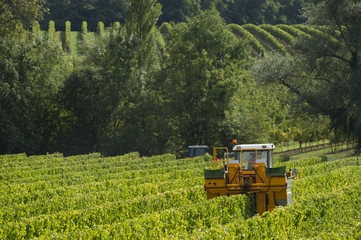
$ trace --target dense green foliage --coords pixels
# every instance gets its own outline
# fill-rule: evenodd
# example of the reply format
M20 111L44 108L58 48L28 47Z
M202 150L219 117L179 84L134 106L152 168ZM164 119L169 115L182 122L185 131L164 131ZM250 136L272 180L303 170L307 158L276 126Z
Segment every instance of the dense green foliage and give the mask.
M293 36L284 31L278 27L276 26L266 24L259 26L263 29L267 31L275 37L279 39L285 43L287 44L291 44L292 40L294 39Z
M228 26L229 28L236 37L241 38L245 38L249 43L253 50L254 51L255 51L257 55L263 54L266 50L254 36L254 35L249 32L241 26L240 26L236 24L229 24Z
M284 46L275 39L271 34L259 27L252 24L247 24L242 27L246 29L246 30L250 32L254 35L259 37L261 39L265 40L265 42L263 42L268 48L272 48L273 50L274 51L283 54L283 55L286 54L286 50ZM271 45L267 45L267 43L269 44Z
M335 142L357 139L355 131L349 136L342 134L358 126L339 115L343 127L331 126L328 116L334 115L334 110L310 111L311 102L298 97L299 93L316 93L310 90L312 86L322 90L324 86L310 84L305 87L301 79L295 86L288 81L278 81L279 74L297 74L291 66L315 66L310 59L301 64L292 65L285 60L297 54L303 43L317 39L328 42L319 51L324 52L325 48L338 48L342 43L339 32L334 36L327 26L281 25L228 24L216 9L194 12L194 16L181 23L165 23L158 29L157 24L161 15L161 5L155 0L131 0L127 6L127 18L123 25L118 22L107 25L99 20L97 30L91 30L89 21L81 21L82 32L72 31L74 23L66 20L66 31L58 31L58 22L50 21L47 34L39 29L36 18L40 18L44 11L40 2L32 11L32 32L28 32L26 24L15 21L16 28L10 31L8 26L1 28L5 34L1 41L0 131L1 153L25 152L35 154L58 151L67 155L98 151L106 155L117 155L136 150L142 155L152 155L171 152L184 157L188 145L198 144L217 145L229 145L231 139L250 143L263 141L281 143L293 140L303 143L328 138ZM209 1L201 4L201 9L213 6L220 6L220 1ZM305 71L296 77L316 78ZM278 63L286 69L280 72L273 66ZM11 16L5 10L2 17ZM330 101L326 106L335 107ZM268 59L272 59L268 66ZM264 70L264 66L271 68Z
M35 20L41 17L44 11L42 7L43 1L2 1L0 8L0 16L1 20L0 31L0 114L0 153L25 151L34 153L46 148L50 150L55 142L55 137L58 123L58 110L56 106L56 95L62 86L62 82L72 68L69 58L61 49L60 42L41 35ZM35 22L32 38L30 32L25 29Z
M41 19L43 15L46 11L44 8L45 0L19 0L15 1L7 0L2 0L0 6L0 35L2 38L7 37L10 35L14 36L21 33L24 28L29 29L33 24L35 20Z
M291 0L286 1L282 0L255 1L243 0L171 0L160 0L158 1L162 6L162 13L157 24L159 26L164 22L176 22L174 23L184 22L189 18L196 16L202 10L216 8L227 23L233 23L242 25L247 23L260 24L268 23L269 24L295 24L304 22L300 16L300 12L302 4L310 0ZM74 30L80 31L81 21L88 21L90 31L96 31L98 22L102 22L107 26L118 20L121 24L125 23L130 2L130 0L120 0L116 1L106 0L75 0L71 1L59 0L46 0L46 7L50 9L49 14L45 15L45 21L41 22L44 28L49 20L53 20L59 24L58 28L64 32L65 27L64 22L70 20L74 26Z
M301 99L306 102L305 109L310 112L323 114L330 117L333 128L337 129L334 138L339 139L355 138L359 144L358 148L361 149L361 135L360 112L361 104L359 96L360 90L361 48L360 44L361 34L359 29L360 15L360 1L319 1L305 6L302 13L308 20L308 25L321 25L320 30L297 24L295 28L306 33L298 38L294 46L295 53L288 57L272 56L257 65L257 71L264 80L270 82L278 82L286 86Z
M286 162L287 168L298 167L300 177L292 182L293 204L278 208L272 213L267 212L261 216L255 215L255 201L252 195L241 195L229 197L220 197L207 201L204 189L203 168L211 163L201 157L189 159L177 159L171 154L146 158L140 158L138 153L131 153L126 155L106 158L98 154L81 155L65 158L60 154L27 157L23 154L0 156L0 181L2 185L0 203L0 237L7 239L20 239L24 238L53 239L126 238L149 239L169 238L176 239L193 238L220 239L319 238L332 239L339 238L356 239L360 237L360 185L360 158L344 158L331 160L315 157ZM276 167L286 164L276 162Z

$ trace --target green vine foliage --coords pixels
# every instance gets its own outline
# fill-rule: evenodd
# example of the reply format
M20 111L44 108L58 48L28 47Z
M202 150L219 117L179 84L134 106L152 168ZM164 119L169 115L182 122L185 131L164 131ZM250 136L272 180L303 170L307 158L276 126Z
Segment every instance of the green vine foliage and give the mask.
M287 52L284 46L272 35L266 31L259 27L255 25L251 24L247 24L242 27L244 28L256 36L258 36L263 41L265 45L269 45L272 49L272 50L280 53L284 55L287 53Z
M50 41L54 39L55 31L55 25L54 21L49 21L48 34L48 38Z
M286 32L287 32L295 37L300 37L298 36L306 37L310 37L310 35L296 28L292 25L279 24L281 25L277 25L277 27L285 31Z
M292 182L292 204L285 207L278 207L272 212L267 212L260 216L255 214L255 200L253 195L238 195L207 200L204 190L203 169L209 164L203 157L176 159L174 155L168 154L143 158L137 153L130 153L122 156L104 157L97 153L65 157L59 153L29 157L24 154L6 155L0 156L0 180L4 184L0 191L1 230L0 237L6 239L77 239L81 238L88 239L104 238L111 239L207 239L212 232L212 238L227 239L343 239L357 239L361 237L360 230L359 202L361 190L361 172L360 167L361 161L358 157L336 158L311 157L286 162L287 168L298 168L298 178ZM286 164L279 160L274 163L275 167Z
M243 38L248 41L254 55L259 57L263 56L270 51L275 51L285 55L290 51L292 52L291 46L294 39L298 37L328 38L333 47L337 46L338 42L334 37L328 35L326 30L319 26L293 25L284 25L286 24L273 25L265 24L257 26L252 24L247 24L242 26L235 24L228 24L227 26L232 33L239 39ZM172 26L170 23L165 22L158 28L161 35L161 40L158 36L158 45L164 47L169 41L171 36ZM76 39L71 38L70 28L71 24L68 20L66 26L64 45L64 50L71 53L71 41L79 41ZM94 34L88 31L87 21L83 21L81 28L81 39L83 40ZM49 21L49 26L47 35L49 40L50 39L56 38L56 34L54 21ZM99 22L97 28L96 35L103 36L106 30L103 22ZM120 29L121 25L118 21L111 25L111 29ZM41 30L36 27L36 21L32 30L32 36L39 35L34 32Z
M81 29L82 31L82 35L81 35L83 40L85 40L87 37L88 31L87 27L87 23L88 22L84 21L83 20Z
M112 25L113 29L120 29L121 25L119 22L114 22L113 27Z
M326 39L334 45L334 46L338 44L338 40L335 38L314 27L311 27L306 25L302 25L298 24L299 25L294 25L294 27L308 34L312 37L318 39Z
M40 25L38 21L34 21L33 25L32 26L32 38L35 39L39 38L40 36Z
M260 25L261 28L265 30L271 34L275 37L288 44L292 44L291 43L294 38L292 35L277 27L272 25L266 24L262 24L264 25Z
M260 43L253 35L241 26L236 24L229 24L228 26L233 33L234 34L238 37L247 39L252 47L257 53L257 54L262 55L266 52L265 48Z
M65 34L65 48L67 52L71 53L71 23L70 21L66 21Z
M102 22L98 22L97 30L97 34L100 36L103 36L105 31L104 28L104 23Z

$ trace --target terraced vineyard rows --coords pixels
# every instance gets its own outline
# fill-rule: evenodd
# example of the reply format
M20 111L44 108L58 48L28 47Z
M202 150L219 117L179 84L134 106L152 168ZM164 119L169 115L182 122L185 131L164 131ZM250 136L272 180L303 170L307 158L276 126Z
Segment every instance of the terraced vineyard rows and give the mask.
M0 239L157 239L161 238L172 239L268 239L272 238L279 239L319 238L324 239L354 239L361 238L361 209L360 203L361 159L354 157L329 161L324 157L302 159L285 163L288 168L298 167L300 173L299 178L292 183L293 204L259 216L255 215L253 195L241 195L207 200L203 187L203 168L210 164L201 157L190 159L177 159L172 155L164 155L141 159L136 152L122 156L105 158L97 154L83 155L63 158L61 154L28 157L22 154L0 156ZM276 161L275 166L285 164Z
M322 31L323 28L319 26L293 25L286 25L282 24L276 25L270 25L266 24L258 26L253 24L247 24L242 26L235 24L229 24L228 27L238 38L246 38L249 44L252 49L253 55L260 57L265 55L270 52L276 52L284 55L293 53L291 48L293 40L300 36L304 37L325 38L329 39L330 44L335 45L339 42L335 38ZM67 28L65 32L55 31L55 23L51 20L49 23L49 29L46 31L40 31L39 24L35 23L33 29L33 36L46 37L62 42L63 49L74 56L78 56L80 54L78 49L83 40L92 38L104 35L105 29L107 29L102 22L99 22L97 32L88 32L86 22L83 22L81 32L71 31L71 24L68 20L66 23ZM158 39L158 44L162 49L166 42L163 35L160 34L160 39ZM119 21L107 28L115 29L120 27ZM162 34L167 34L166 39L170 38L168 32ZM168 22L163 24L170 26Z

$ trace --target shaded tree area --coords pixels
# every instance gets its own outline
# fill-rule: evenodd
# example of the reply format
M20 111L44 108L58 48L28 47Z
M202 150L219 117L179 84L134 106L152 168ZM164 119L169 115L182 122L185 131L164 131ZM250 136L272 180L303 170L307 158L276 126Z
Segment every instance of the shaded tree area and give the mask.
M269 1L260 0L203 0L201 4L203 10L214 6L215 6L227 23L233 23L241 25L249 23L258 24L294 24L303 22L303 20L300 16L300 11L303 3L307 2L307 0L293 0L289 1L279 0L267 0Z
M312 114L321 114L329 116L334 133L332 138L336 141L355 140L359 143L357 149L361 148L360 142L361 136L360 110L361 104L359 95L361 91L360 86L361 80L360 76L361 64L360 60L361 42L361 32L359 26L361 19L361 1L341 0L343 1L317 1L305 5L302 12L309 25L321 25L320 30L324 33L311 38L306 36L298 38L294 45L295 55L289 56L272 56L256 65L256 71L265 81L272 82L276 81L282 84L299 97L300 101L305 103L305 110Z
M293 67L315 66L311 59L299 58L309 62L293 63L288 56L272 56L264 61L253 57L248 46L248 39L236 37L230 30L225 20L215 8L195 13L184 22L167 24L158 30L157 23L161 15L161 4L154 0L133 0L128 3L124 24L114 26L96 34L88 34L84 31L78 58L63 52L53 30L46 35L39 34L36 26L32 32L27 31L28 27L25 22L39 19L44 11L43 4L37 1L32 19L14 23L15 28L8 26L0 29L5 34L0 43L0 132L1 153L25 152L29 154L39 154L58 151L67 155L94 152L100 152L105 155L115 155L136 151L145 156L170 152L182 156L188 145L198 143L213 146L227 146L235 138L244 143L251 143L271 141L275 143L297 140L301 143L330 137L328 114L324 111L314 115L307 114L311 104L300 100L300 92L315 93L312 85L318 88L327 86L310 84L307 80L303 81L299 76L315 78L314 72L295 71ZM300 38L295 45L301 48L303 43L310 40ZM284 78L278 76L284 74Z
M97 26L98 22L103 22L106 26L110 26L113 22L118 22L125 23L125 14L127 10L127 0L55 0L46 0L46 8L49 9L49 13L44 16L44 21L40 22L43 29L46 28L47 24L50 20L54 21L56 25L58 30L63 31L65 30L65 21L71 21L72 25L72 29L75 31L80 31L81 27L82 21L87 21L89 30L94 32L97 30Z
M160 26L164 22L185 22L187 19L199 14L201 10L206 10L215 7L220 13L222 18L228 23L234 23L242 25L247 23L260 24L268 23L269 24L295 24L303 21L300 15L301 5L308 0L248 0L166 0L158 0L162 7L162 13L156 25ZM119 22L123 24L125 20L130 1L125 0L46 0L46 6L49 10L49 14L46 14L43 22L41 22L43 30L51 19L55 22L58 30L63 31L65 28L65 21L71 21L73 31L80 31L82 21L87 21L89 30L95 32L99 21L103 22L106 26L110 26L113 22Z
M55 150L58 121L58 110L56 100L57 94L62 87L62 83L73 65L58 43L47 38L38 38L26 30L36 19L40 19L44 12L43 1L2 1L0 7L0 17L1 21L0 28L1 35L0 43L0 153L25 152L32 154L46 150L51 151Z

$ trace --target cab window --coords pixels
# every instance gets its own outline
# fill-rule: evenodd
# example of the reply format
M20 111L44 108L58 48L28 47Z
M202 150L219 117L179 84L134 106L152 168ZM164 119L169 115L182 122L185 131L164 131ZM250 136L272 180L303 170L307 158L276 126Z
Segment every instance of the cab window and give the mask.
M253 164L258 163L264 163L266 167L272 167L272 151L268 150L245 150L235 157L239 159L238 155L239 156L241 155L242 162L242 166L244 170L253 170L252 167ZM256 151L257 153L257 159L256 156Z
M256 151L252 150L248 150L250 151L242 151L242 168L245 170L252 170L252 165L255 163L256 159Z

